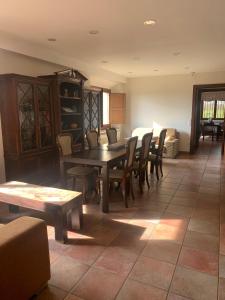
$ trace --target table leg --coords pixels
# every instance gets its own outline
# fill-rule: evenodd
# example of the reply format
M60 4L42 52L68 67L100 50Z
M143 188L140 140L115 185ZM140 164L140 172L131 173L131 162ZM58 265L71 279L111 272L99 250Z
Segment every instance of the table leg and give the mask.
M109 172L107 164L102 167L102 172L103 188L103 195L101 203L102 207L102 211L105 213L108 213L109 211L109 179Z
M67 242L67 237L66 220L66 213L65 213L61 210L58 209L54 212L53 217L54 215L55 229L55 240L65 243Z
M70 214L70 221L72 229L78 229L78 230L82 228L83 224L83 214L82 203L79 203L81 204L74 208L73 208Z
M66 188L66 176L65 165L62 159L60 159L60 178L61 186Z

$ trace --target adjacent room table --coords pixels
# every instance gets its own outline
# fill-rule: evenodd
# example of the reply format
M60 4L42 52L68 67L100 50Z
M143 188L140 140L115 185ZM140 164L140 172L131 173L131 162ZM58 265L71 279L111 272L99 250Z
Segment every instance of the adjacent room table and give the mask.
M71 155L64 156L61 160L61 173L62 183L65 178L65 172L66 164L79 164L83 165L101 167L101 176L103 183L102 202L101 200L102 210L105 214L109 212L109 192L108 194L109 186L109 169L114 166L122 159L126 156L126 140L124 143L118 142L118 147L114 143L114 147L106 145L103 145L96 149L92 150L85 150L75 153ZM141 146L141 141L139 141L137 145L137 150L140 150Z
M74 229L82 227L82 221L83 216L82 211L82 197L80 192L73 191L35 185L22 182L15 181L11 181L0 185L0 201L9 205L10 211L15 212L19 212L19 207L21 207L43 212L45 212L52 215L55 228L55 238L57 241L66 242L67 240L67 230L68 226Z

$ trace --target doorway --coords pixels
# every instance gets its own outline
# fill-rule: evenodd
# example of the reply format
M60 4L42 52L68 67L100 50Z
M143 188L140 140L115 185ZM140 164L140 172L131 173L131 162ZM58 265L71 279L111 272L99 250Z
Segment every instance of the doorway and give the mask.
M201 122L202 102L202 93L211 92L220 92L224 91L225 93L225 83L221 84L215 84L195 85L193 87L193 91L192 112L191 130L190 149L190 153L195 153L199 145L199 141L201 134L201 128L200 126Z

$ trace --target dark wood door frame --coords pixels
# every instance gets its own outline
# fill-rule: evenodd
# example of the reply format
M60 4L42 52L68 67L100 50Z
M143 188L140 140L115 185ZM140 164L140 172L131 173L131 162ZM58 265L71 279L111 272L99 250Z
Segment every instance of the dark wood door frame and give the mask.
M190 149L190 153L194 153L198 147L200 134L200 128L201 108L201 93L203 92L216 91L225 91L225 83L222 83L218 84L210 84L194 85L193 88L192 112L191 128Z

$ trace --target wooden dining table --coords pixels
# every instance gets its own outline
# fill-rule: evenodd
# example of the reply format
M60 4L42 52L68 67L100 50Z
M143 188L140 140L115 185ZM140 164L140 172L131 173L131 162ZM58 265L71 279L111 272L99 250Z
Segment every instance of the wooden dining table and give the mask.
M113 150L109 149L108 144L100 145L98 148L91 150L86 149L71 155L62 156L60 166L61 174L61 178L65 178L65 172L66 164L69 165L73 164L75 165L79 164L82 165L100 167L101 169L101 177L103 182L102 186L103 188L102 195L101 208L104 213L109 213L109 169L116 165L121 159L125 158L126 154L126 141L124 141L124 145L118 142L118 148L115 146ZM137 151L141 149L141 141L138 141L137 146Z

